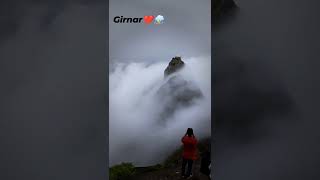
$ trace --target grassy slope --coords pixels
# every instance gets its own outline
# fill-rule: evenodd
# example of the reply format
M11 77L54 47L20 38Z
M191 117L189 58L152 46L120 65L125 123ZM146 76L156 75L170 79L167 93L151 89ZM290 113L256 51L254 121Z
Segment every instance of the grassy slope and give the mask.
M131 164L125 163L120 165L114 166L110 169L110 180L162 180L160 179L173 180L180 179L181 159L182 148L180 148L175 151L162 163L154 166L144 167L135 167ZM199 173L200 165L200 158L194 163L194 177L191 179L198 180L208 180L208 178L203 175ZM205 148L206 144L211 143L209 139L204 139L198 142L198 147L199 153L203 152Z

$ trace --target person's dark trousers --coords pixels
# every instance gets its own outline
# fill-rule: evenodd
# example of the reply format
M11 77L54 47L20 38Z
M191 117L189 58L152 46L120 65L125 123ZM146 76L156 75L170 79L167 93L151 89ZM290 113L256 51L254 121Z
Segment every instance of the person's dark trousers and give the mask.
M191 175L192 168L193 162L193 160L189 159L187 159L183 158L182 163L182 176L187 176L187 177ZM187 173L185 173L185 169L187 164L188 164Z

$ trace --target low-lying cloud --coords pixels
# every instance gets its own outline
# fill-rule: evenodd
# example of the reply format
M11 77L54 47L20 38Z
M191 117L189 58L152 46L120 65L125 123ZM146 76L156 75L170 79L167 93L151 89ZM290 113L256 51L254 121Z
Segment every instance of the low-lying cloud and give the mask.
M200 139L211 135L211 57L199 57L193 58L182 59L187 65L177 74L187 82L200 89L203 96L200 98L193 99L192 104L187 106L176 106L173 113L163 119L160 115L167 105L163 99L171 96L170 92L166 97L159 97L159 92L163 86L169 80L164 78L164 70L169 62L160 62L149 64L142 62L132 62L127 64L117 63L109 75L109 153L110 165L117 164L123 162L131 162L138 166L142 166L149 165L161 162L165 158L173 151L181 145L180 139L184 134L187 128L192 127L196 136Z

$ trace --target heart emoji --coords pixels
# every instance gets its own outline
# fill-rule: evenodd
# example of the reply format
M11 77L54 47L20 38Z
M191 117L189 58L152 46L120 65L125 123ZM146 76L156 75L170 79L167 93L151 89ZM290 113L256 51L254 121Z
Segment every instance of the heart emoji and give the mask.
M149 24L153 21L154 17L155 16L144 16L144 22L147 24Z

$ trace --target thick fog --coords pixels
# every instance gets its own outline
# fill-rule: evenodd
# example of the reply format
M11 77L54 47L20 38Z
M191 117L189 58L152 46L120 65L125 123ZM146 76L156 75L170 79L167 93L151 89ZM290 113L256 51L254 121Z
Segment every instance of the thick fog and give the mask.
M198 57L196 58L183 59L186 65L181 71L177 72L183 79L199 88L204 97L195 99L191 106L181 106L175 107L174 113L165 118L160 118L161 112L167 104L165 104L163 99L169 97L162 97L164 94L159 95L162 86L167 83L170 78L164 78L164 70L169 63L163 61L149 65L143 62L119 63L110 74L109 79L109 111L110 115L109 122L109 133L110 165L116 164L122 162L132 162L136 165L150 165L160 162L181 145L180 139L185 134L186 129L190 127L194 129L195 135L198 139L211 136L211 131L211 57ZM170 97L170 93L165 95Z
M199 138L210 135L210 84L210 80L211 28L210 0L195 2L190 0L170 1L145 0L137 2L127 0L123 1L113 0L109 2L110 7L109 20L109 72L109 150L109 161L112 165L121 161L132 162L137 165L145 165L157 163L163 159L180 145L180 139L188 127L192 127ZM173 107L175 102L170 100L171 94L159 89L168 82L164 78L164 70L173 56L182 56L182 60L186 63L186 67L180 73L179 77L191 83L186 88L200 88L203 95L203 99L194 99L192 106ZM147 14L155 16L159 14L164 15L164 23L160 25L132 24L117 24L112 21L115 16L134 17L142 17Z

